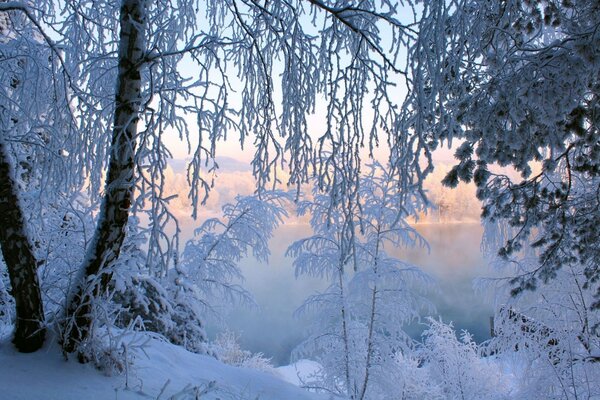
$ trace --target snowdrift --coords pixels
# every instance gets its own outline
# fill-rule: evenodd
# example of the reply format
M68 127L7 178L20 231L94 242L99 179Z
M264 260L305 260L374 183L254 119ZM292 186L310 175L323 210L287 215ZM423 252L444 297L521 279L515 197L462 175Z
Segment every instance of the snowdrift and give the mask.
M65 361L57 344L52 340L41 350L32 354L17 353L7 337L0 342L0 398L15 400L45 399L50 400L109 399L127 400L140 399L196 399L249 400L324 400L330 396L311 393L284 381L274 374L226 365L211 357L192 353L150 334L141 333L126 337L128 362L123 373L107 376L89 364L80 364L75 360Z

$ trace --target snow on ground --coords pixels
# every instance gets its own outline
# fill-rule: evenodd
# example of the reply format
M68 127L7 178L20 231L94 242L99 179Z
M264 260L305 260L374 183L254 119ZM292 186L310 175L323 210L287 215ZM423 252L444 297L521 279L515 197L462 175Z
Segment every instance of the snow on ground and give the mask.
M293 364L275 368L277 374L284 380L296 386L301 386L303 382L309 381L311 377L319 372L322 367L319 363L310 360L302 359Z
M203 400L327 400L328 396L310 393L268 373L226 365L211 357L195 354L146 334L137 334L135 338L128 338L129 353L133 360L128 367L128 372L114 376L106 376L89 364L83 365L75 360L65 361L55 340L50 339L44 348L34 354L23 354L16 352L8 339L0 341L0 398L16 400L54 400L107 399L125 400L150 399L195 399L198 392L207 391L199 397ZM142 349L136 345L144 343Z

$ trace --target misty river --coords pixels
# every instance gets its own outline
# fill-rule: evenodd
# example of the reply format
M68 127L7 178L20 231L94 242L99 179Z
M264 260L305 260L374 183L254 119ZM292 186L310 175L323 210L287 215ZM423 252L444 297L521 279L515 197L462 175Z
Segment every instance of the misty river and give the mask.
M242 348L255 352L261 352L272 360L275 365L289 364L290 351L307 336L308 319L294 317L293 313L306 297L325 288L326 284L320 280L303 276L296 279L292 265L292 259L283 256L289 243L310 235L307 225L291 224L278 228L270 245L272 254L268 265L260 264L249 258L242 261L240 266L246 279L243 286L255 296L258 308L239 307L225 316L225 325L239 335ZM425 249L400 249L396 251L387 251L421 268L437 281L437 288L432 291L429 296L436 308L437 314L446 322L452 321L456 330L467 329L478 342L488 339L490 335L489 317L493 314L489 296L473 289L473 278L492 275L480 250L482 227L477 223L460 223L444 224L419 224L416 229L429 241L430 253ZM423 328L423 324L415 323L405 329L414 337L418 339ZM209 323L208 332L213 334L221 328Z

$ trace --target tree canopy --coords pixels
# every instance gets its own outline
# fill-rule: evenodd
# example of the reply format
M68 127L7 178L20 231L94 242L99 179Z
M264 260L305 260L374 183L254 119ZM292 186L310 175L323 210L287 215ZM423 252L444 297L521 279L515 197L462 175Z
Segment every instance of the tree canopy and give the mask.
M527 289L533 289L557 276L557 271L567 265L582 266L588 288L598 288L598 228L600 143L599 139L600 7L596 1L507 1L495 2L466 0L428 3L424 8L424 16L419 25L419 39L410 52L414 93L411 107L415 115L414 129L429 140L432 147L458 142L455 153L457 163L443 180L446 185L454 187L460 181L476 183L478 197L483 203L482 218L505 223L512 227L498 253L505 259L515 261L529 242L539 253L536 267L521 269L513 280L513 296ZM521 175L518 179L506 171L511 168ZM600 306L598 291L592 309Z

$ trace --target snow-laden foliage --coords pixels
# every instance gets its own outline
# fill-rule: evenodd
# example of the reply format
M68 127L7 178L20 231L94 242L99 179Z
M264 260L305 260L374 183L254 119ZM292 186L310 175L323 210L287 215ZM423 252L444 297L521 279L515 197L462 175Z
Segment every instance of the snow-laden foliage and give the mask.
M223 218L212 218L205 221L195 232L195 237L187 242L180 261L175 270L177 274L177 283L186 291L188 283L193 283L194 287L188 290L199 290L204 303L208 306L218 299L227 301L251 301L251 296L235 282L244 279L237 265L244 257L251 256L260 261L267 261L270 254L269 243L275 230L287 215L285 208L286 202L290 199L287 193L280 191L265 191L249 196L238 196L236 203L223 205Z
M586 286L587 279L584 266L577 263L566 263L556 273L556 278L540 285L536 291L525 291L516 296L510 295L514 276L539 268L539 250L526 245L521 252L510 257L509 264L501 257L496 257L500 277L481 281L484 290L495 291L497 310L495 318L495 336L489 346L491 351L510 358L518 367L522 380L519 384L523 396L540 396L544 398L592 398L600 394L598 374L600 359L600 339L597 328L600 323L598 312L589 306L595 301L595 292ZM513 234L513 228L505 224L494 224L487 227L486 246L496 248L498 242Z
M241 146L249 142L256 148L252 166L260 188L275 184L280 178L276 171L287 170L290 184L297 185L308 181L313 171L318 171L321 186L331 188L333 176L329 167L338 161L319 157L325 152L341 153L350 168L360 169L360 148L367 147L371 152L380 141L388 140L402 185L420 184L420 178L410 175L419 170L418 156L428 151L399 123L402 116L394 95L397 85L405 83L407 63L401 50L416 38L415 21L417 14L410 2L399 4L393 1L328 1L256 2L237 0L200 2L196 0L141 1L145 53L136 67L141 75L140 110L132 110L141 127L134 140L136 179L139 201L149 213L151 252L167 264L173 258L178 243L165 237L164 225L176 223L168 208L168 195L163 192L167 162L171 155L164 139L170 136L179 137L193 156L188 167L189 195L195 210L205 200L218 166L215 160L219 143L236 132ZM2 8L28 22L27 28L40 38L39 46L56 60L55 73L29 71L38 79L53 80L62 91L55 96L60 102L50 102L53 112L68 110L77 143L66 145L67 152L78 157L78 168L65 170L72 177L89 176L89 191L93 197L101 194L103 175L113 143L106 134L113 128L121 25L119 18L122 1L63 0L58 2L42 1L32 6L26 2L11 2ZM316 112L317 104L326 111L325 123L317 127L309 126L310 115ZM316 159L325 160L326 167L317 164ZM25 36L19 30L14 37Z
M410 51L414 87L408 101L414 113L414 130L430 138L431 145L436 148L440 142L460 140L455 154L458 163L445 178L444 183L453 187L460 181L474 181L478 187L477 195L484 203L483 216L492 220L503 219L516 229L499 250L506 258L518 252L530 241L540 249L538 266L513 276L514 294L537 287L558 275L558 270L578 264L582 266L586 278L582 284L598 290L598 228L600 219L598 195L600 166L599 124L600 54L600 6L596 0L560 0L492 2L484 0L428 1L419 30L419 39ZM512 167L521 174L519 179L495 170L493 164ZM598 300L589 304L591 309L600 306Z
M423 333L423 347L422 354L425 366L428 370L433 383L438 386L445 399L505 399L511 398L508 388L508 383L498 365L491 360L482 358L479 347L467 331L463 331L458 339L451 323L448 325L439 320L428 318L428 327Z
M330 197L316 190L313 200L299 203L299 215L310 213L313 236L295 242L288 249L287 254L293 257L296 274L323 277L331 284L324 293L311 296L298 311L316 313L316 322L311 335L295 352L296 356L314 357L323 367L318 376L306 385L357 399L387 398L389 391L387 373L396 364L395 355L409 351L413 342L403 330L403 325L418 318L420 310L429 304L418 291L430 283L430 279L417 268L387 254L384 247L402 247L426 244L424 240L404 219L419 209L418 197L411 197L400 190L393 171L378 164L372 164L368 175L362 178L358 194L359 204L350 215ZM356 231L348 242L345 226L352 226ZM351 251L344 251L346 245Z
M393 361L385 370L379 371L378 380L381 386L386 388L386 392L387 398L414 400L426 399L437 400L447 399L439 382L435 381L429 369L423 362L423 358L417 352L405 354L398 352L392 356Z
M67 79L55 48L49 48L46 39L25 13L16 11L2 12L22 5L16 1L0 5L0 83L0 126L2 139L9 147L16 173L24 190L35 186L38 202L49 201L59 191L70 193L78 190L82 182L82 160L80 156L82 149L82 140L79 133L75 131L67 91ZM30 213L32 217L42 206L33 204Z
M147 235L138 229L138 218L132 217L128 225L129 233L123 247L123 253L118 265L113 274L109 296L104 303L108 309L113 302L117 307L112 307L115 320L108 323L123 328L143 329L161 334L172 343L180 345L192 352L207 353L203 316L193 305L194 297L178 296L178 289L173 280L155 274L156 270L152 265L144 249L147 244Z
M66 77L62 72L59 54L49 46L48 38L39 29L31 13L17 11L21 4L13 2L3 2L0 6L0 75L2 83L0 87L0 156L2 166L0 197L1 219L0 244L9 275L16 313L14 343L21 351L32 351L42 346L45 334L43 297L36 268L45 260L38 258L45 250L50 258L57 256L47 245L60 238L57 234L60 226L49 227L43 224L59 214L62 219L66 214L68 200L72 200L84 181L77 150L81 150L81 140L75 131L66 93ZM49 308L56 310L56 305L52 304ZM69 151L76 151L70 158ZM36 227L32 230L28 223Z
M578 333L577 329L580 321L568 321L570 311L582 312L583 306L574 304L577 300L567 296L562 303L537 304L531 307L523 307L525 311L521 312L520 309L506 307L499 312L495 320L497 336L492 340L491 348L498 352L499 356L508 360L514 365L518 379L518 395L522 398L565 399L594 398L600 396L600 375L598 365L600 359L598 349L598 337L594 335L590 337L589 332Z
M38 271L42 296L45 306L45 312L49 325L62 320L65 306L65 298L71 287L75 284L86 247L92 234L94 220L91 213L95 206L90 204L86 199L77 194L73 194L70 198L58 197L44 205L39 216L29 220L31 237L33 238L37 259L41 260ZM24 192L24 203L28 205L35 201L35 193Z
M239 261L250 255L265 262L270 254L268 242L286 214L284 207L289 197L286 193L278 191L266 191L252 196L239 196L235 204L223 205L223 217L207 220L195 233L195 237L189 240L176 266L163 274L161 269L153 268L149 257L144 249L147 244L147 234L139 230L137 218L133 218L129 224L129 233L123 247L123 255L114 271L110 299L118 304L116 324L124 328L133 324L144 329L162 334L171 342L182 346L191 351L200 353L213 352L207 344L204 322L209 314L218 313L216 306L223 303L232 305L252 301L252 296L238 284L243 278L238 267Z
M218 334L215 340L212 344L212 348L218 359L226 364L238 367L248 368L266 372L274 373L274 369L270 359L266 358L263 353L253 353L247 350L243 350L240 346L239 341L239 337L234 333L230 331L226 331Z
M498 354L512 354L525 365L518 396L542 398L590 398L598 395L595 373L598 369L598 277L599 167L598 96L600 69L600 7L597 1L521 1L497 2L466 0L462 1L426 3L418 43L410 49L414 89L408 100L413 109L415 131L429 136L433 147L445 142L459 141L455 155L459 163L445 177L444 184L455 186L461 181L474 181L478 188L477 195L484 203L483 216L486 220L485 251L498 256L493 262L503 267L500 278L488 281L497 298L496 336L491 345Z

